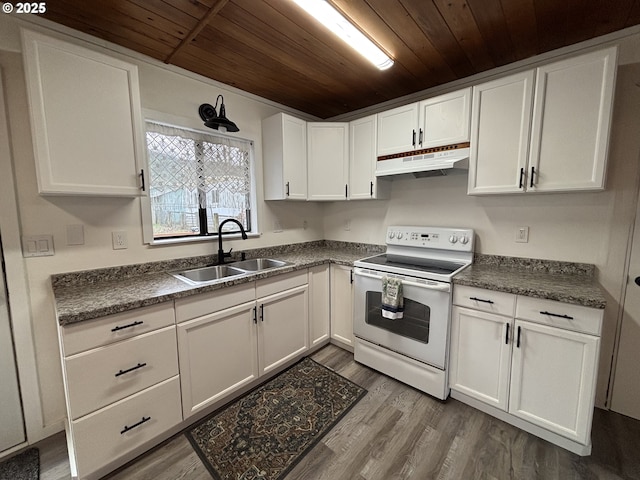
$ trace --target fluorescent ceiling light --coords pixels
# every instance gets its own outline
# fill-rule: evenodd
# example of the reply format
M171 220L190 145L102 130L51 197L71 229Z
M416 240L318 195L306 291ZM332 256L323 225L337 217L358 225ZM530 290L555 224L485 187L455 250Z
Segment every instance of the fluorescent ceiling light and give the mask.
M292 0L350 46L363 56L379 69L384 70L390 68L394 62L376 45L329 3L325 0Z

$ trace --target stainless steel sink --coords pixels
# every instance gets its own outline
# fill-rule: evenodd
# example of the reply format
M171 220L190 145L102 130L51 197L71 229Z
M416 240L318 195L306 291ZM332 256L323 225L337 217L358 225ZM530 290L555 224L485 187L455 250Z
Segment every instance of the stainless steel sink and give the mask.
M267 258L256 258L242 261L234 263L232 267L244 270L254 272L268 269L281 267L291 265L290 263L278 260Z
M173 276L188 283L195 284L199 284L227 279L247 274L246 270L239 269L228 265L216 265L172 273Z
M292 263L282 261L268 258L256 258L228 264L211 266L170 273L175 277L183 281L192 285L200 285L229 279L274 268L292 265Z

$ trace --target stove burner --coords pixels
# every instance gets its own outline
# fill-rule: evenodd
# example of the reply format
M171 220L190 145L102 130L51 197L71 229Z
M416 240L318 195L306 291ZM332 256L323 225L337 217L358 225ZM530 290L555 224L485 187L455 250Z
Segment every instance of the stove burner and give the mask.
M372 257L361 260L361 263L371 264L381 266L388 266L409 269L422 272L444 275L451 275L459 269L463 267L466 263L458 263L432 259L423 259L412 257L382 254L377 256Z

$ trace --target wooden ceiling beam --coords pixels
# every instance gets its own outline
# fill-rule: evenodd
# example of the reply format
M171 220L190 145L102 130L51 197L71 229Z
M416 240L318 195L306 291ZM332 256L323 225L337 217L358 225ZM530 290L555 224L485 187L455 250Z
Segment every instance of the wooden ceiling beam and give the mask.
M176 55L187 45L207 26L211 19L220 12L229 1L230 0L218 0L209 10L204 17L202 17L198 23L173 51L165 60L165 63L169 64Z

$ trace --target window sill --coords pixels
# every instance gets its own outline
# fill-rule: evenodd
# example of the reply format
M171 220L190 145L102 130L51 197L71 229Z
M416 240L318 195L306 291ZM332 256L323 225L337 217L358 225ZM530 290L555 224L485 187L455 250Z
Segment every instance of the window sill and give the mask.
M177 238L159 239L155 239L148 244L151 246L164 246L168 245L204 242L209 243L218 241L218 236L216 235L205 237L189 237ZM241 234L237 233L223 234L223 241L241 239ZM260 231L255 233L247 233L247 238L259 238L261 235Z

